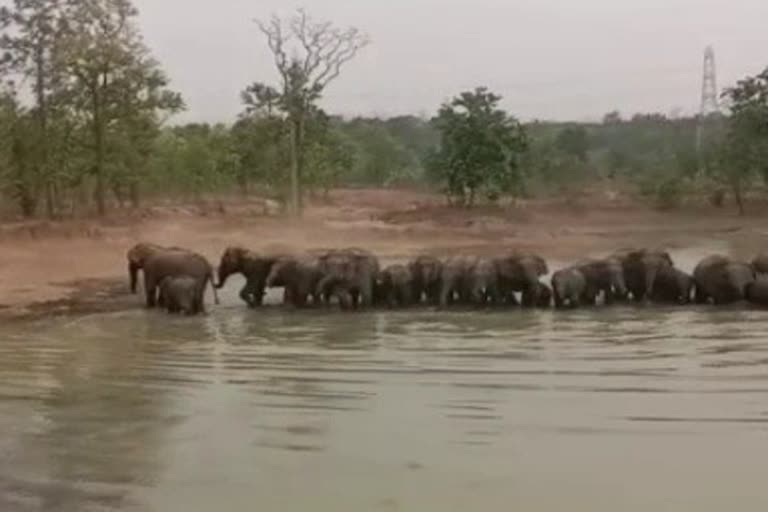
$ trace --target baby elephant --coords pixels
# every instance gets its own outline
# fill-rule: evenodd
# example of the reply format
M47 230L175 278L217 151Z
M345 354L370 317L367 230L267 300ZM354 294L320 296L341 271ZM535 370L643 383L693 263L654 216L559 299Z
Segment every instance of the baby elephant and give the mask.
M196 315L202 312L196 299L198 294L200 284L199 279L188 276L168 276L161 282L160 289L161 302L170 314Z

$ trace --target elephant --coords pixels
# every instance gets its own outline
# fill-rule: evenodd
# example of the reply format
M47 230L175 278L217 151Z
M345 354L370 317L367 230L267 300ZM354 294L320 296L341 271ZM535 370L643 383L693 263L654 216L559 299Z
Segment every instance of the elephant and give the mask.
M579 270L586 280L586 294L582 296L582 300L595 305L598 297L602 292L604 304L612 304L615 297L625 297L628 293L625 281L623 265L618 259L609 257L610 258L586 260L574 265Z
M467 289L467 277L474 266L476 261L474 257L460 256L455 256L446 260L442 266L441 276L440 281L441 285L440 300L440 306L445 307L455 302L468 303L470 299Z
M498 274L495 263L492 259L480 257L474 260L473 264L470 266L468 274L465 276L466 280L465 285L467 289L467 295L472 304L477 305L494 305L499 304L501 299L500 292Z
M316 294L326 298L334 295L339 296L342 290L348 292L352 300L353 308L373 306L375 281L380 271L380 265L377 257L371 252L357 248L349 248L338 250L332 250L320 256L319 268L323 277L318 284Z
M523 296L523 307L528 308L548 309L551 307L553 298L553 289L544 283L540 283L539 286L540 294L537 303L531 303L531 296Z
M450 258L444 263L441 275L441 282L440 305L444 307L456 302L467 304L483 305L499 303L501 298L500 293L498 274L496 264L493 259L464 256Z
M695 286L694 280L692 276L676 268L666 266L659 271L657 276L653 292L650 298L654 303L671 304L679 304L683 305L691 302Z
M549 273L548 265L543 258L533 253L518 251L512 251L504 255L493 258L499 285L499 294L506 301L514 305L519 305L514 292L522 292L524 304L534 305L538 303L542 284L539 279Z
M313 305L319 305L321 297L317 293L317 286L323 276L320 267L320 256L307 254L300 256L284 256L279 258L271 265L271 269L265 281L265 287L270 288L280 286L285 287L284 302L299 308L306 306L311 295Z
M764 252L757 255L751 262L751 263L757 274L761 275L768 274L768 253Z
M588 283L586 277L578 267L571 267L555 272L553 275L551 281L555 305L557 309L566 308L576 308L585 303L590 303L594 304L594 295L588 288Z
M412 305L415 301L413 277L410 266L402 265L391 265L380 272L377 279L376 292L377 303L391 307L406 307Z
M746 286L745 293L745 297L750 303L761 306L768 306L768 278L762 276L750 283Z
M658 273L666 268L674 267L674 263L669 253L661 249L637 249L631 248L618 251L609 257L621 262L624 273L624 278L628 292L636 302L641 302L650 300L654 293L654 287ZM626 298L620 296L616 298Z
M167 311L172 314L180 313L186 315L194 315L200 313L196 299L199 293L199 288L200 284L199 279L188 276L166 276L160 284L160 294L163 299L162 302Z
M411 274L413 289L412 293L413 299L416 303L420 303L424 297L431 305L435 306L439 305L440 299L441 277L443 263L438 259L431 256L423 255L417 257L408 264L408 268Z
M151 257L158 254L166 252L190 252L185 249L177 247L166 247L151 243L146 243L142 242L135 245L127 252L128 267L129 273L131 293L136 293L137 289L138 272L143 269L146 261Z
M263 255L241 247L228 247L222 255L218 270L218 289L223 288L228 278L235 274L242 274L246 279L246 283L239 293L240 297L249 307L254 308L261 306L265 295L266 281L270 273L272 265L280 258L288 255ZM275 282L272 286L282 286L282 284Z
M212 285L215 303L219 305L219 300L215 285L213 268L206 258L201 255L187 251L166 251L155 254L147 259L143 266L146 301L147 308L154 308L157 303L158 288L166 277L173 277L186 276L195 279L197 283L195 301L195 312L205 312L204 296L208 283Z
M697 304L704 304L710 301L717 305L731 304L745 299L748 285L755 282L757 278L755 270L751 264L720 255L712 255L701 261L695 269L693 275L695 282L695 300Z

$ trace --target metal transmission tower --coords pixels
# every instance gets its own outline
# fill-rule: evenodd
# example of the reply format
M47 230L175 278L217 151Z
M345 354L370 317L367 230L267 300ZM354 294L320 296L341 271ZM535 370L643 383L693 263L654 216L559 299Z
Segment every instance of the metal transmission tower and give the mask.
M711 46L707 46L704 53L701 105L697 129L697 136L696 144L699 163L699 171L704 172L704 162L702 151L704 142L705 128L708 118L714 114L720 114L720 108L718 96L715 55L714 50Z
M715 54L712 47L708 46L705 50L704 59L702 89L701 110L700 112L702 117L715 113L720 113L718 94L716 72Z

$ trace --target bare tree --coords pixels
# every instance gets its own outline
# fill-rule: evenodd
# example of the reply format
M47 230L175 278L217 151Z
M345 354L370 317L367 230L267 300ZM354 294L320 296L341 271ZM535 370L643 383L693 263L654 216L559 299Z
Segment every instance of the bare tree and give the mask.
M343 66L357 55L359 50L369 43L369 38L354 27L342 29L336 27L330 22L315 21L301 8L294 15L285 20L274 14L267 22L257 20L257 24L267 39L268 46L274 57L281 83L278 88L280 96L280 107L285 113L290 126L291 158L291 199L293 214L301 215L302 204L301 181L304 157L304 129L307 116L328 85L339 76Z

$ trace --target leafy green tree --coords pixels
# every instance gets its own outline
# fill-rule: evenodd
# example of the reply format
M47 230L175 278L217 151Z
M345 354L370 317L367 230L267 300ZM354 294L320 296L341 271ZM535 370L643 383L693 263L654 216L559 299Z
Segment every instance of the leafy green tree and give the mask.
M588 158L588 152L590 148L589 137L586 129L582 126L568 126L560 131L555 142L556 147L564 153L577 158L582 162L586 162Z
M745 78L724 92L724 97L729 101L730 115L727 121L727 131L723 153L723 164L720 168L723 177L732 189L740 214L744 215L744 188L752 176L758 174L768 181L768 67L762 72L755 76Z
M440 145L430 159L429 164L432 174L440 179L453 203L465 206L473 206L478 192L483 190L490 196L513 191L515 186L520 186L522 179L519 162L520 157L527 147L525 132L519 122L499 107L500 97L481 87L469 92L464 92L450 102L443 104L433 122L441 137Z
M174 112L183 108L182 96L167 89L168 81L142 41L136 25L137 10L129 0L80 0L69 4L66 14L68 26L61 57L69 77L65 85L66 93L72 100L72 109L84 118L89 136L88 146L93 152L92 172L96 181L96 198L98 213L103 216L106 211L106 193L109 144L116 134L110 130L117 122L129 118L143 122L159 122L160 112Z
M604 115L603 120L603 124L619 124L622 122L622 118L621 114L618 110L614 110Z
M29 174L18 185L31 190L19 190L19 197L24 203L21 210L28 216L34 215L37 208L38 189L44 189L48 216L55 217L55 168L52 164L52 140L48 125L57 112L56 87L62 71L56 60L60 51L64 23L61 0L13 0L12 5L0 7L0 49L3 53L0 69L7 76L17 76L30 85L34 106L30 113L35 123L26 129L26 135L37 150L24 156L32 160L23 166Z
M273 15L269 22L258 22L259 27L267 39L268 46L273 54L280 79L279 87L273 88L257 83L249 88L257 96L259 90L262 94L260 99L276 97L273 91L277 92L279 99L275 104L286 116L289 128L291 199L294 215L301 215L301 184L303 167L306 156L305 132L307 120L316 104L330 83L339 76L342 68L368 43L368 39L355 28L341 29L335 27L329 22L317 22L300 8L295 15L285 20Z
M12 90L5 90L0 98L0 125L2 129L2 169L3 187L6 194L18 202L23 215L27 217L34 215L37 204L37 198L35 194L37 178L32 167L35 161L33 155L35 151L34 144L34 137L36 127L32 116L19 105L16 96Z

